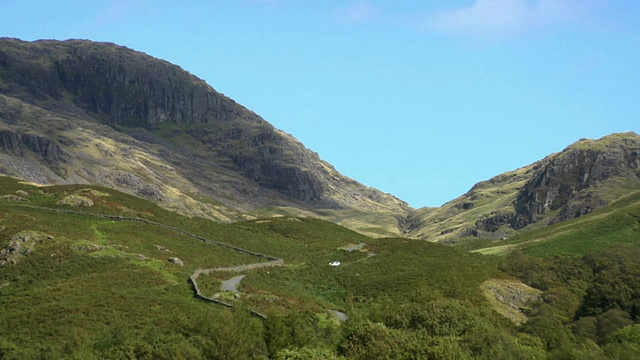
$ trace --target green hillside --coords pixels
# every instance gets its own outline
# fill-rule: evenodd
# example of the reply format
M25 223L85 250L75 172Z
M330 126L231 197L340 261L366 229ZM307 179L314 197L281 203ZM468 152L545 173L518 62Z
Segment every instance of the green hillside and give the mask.
M536 359L588 354L608 359L605 354L624 355L639 349L627 338L633 337L637 315L631 310L635 302L620 303L622 313L609 313L616 299L585 297L591 303L578 301L575 294L589 293L597 278L587 272L570 272L564 277L546 276L547 282L536 281L529 271L537 258L520 254L506 258L466 252L461 248L402 238L374 239L322 220L281 217L226 224L178 215L139 198L106 188L83 185L37 187L9 177L0 177L0 298L2 329L0 333L0 354L6 359L244 359L253 358L300 359L497 359ZM575 286L564 290L574 302L549 302L567 277ZM237 286L238 292L222 291L222 284L239 275L245 276ZM618 322L603 330L590 330L589 324L611 318ZM544 258L542 270L554 272L558 263ZM197 296L191 278L196 272L199 291L207 299ZM635 268L631 258L625 258L624 263ZM549 323L556 331L542 332ZM629 208L620 202L618 210ZM339 260L340 266L328 265Z
M409 349L426 354L473 353L464 340L489 327L518 343L515 325L491 310L492 306L479 289L484 280L502 276L495 258L462 253L447 246L403 239L373 239L321 220L289 218L266 219L223 225L209 220L179 216L142 199L105 188L84 185L37 187L9 177L0 177L0 298L2 329L0 333L0 351L6 359L52 358L219 359L274 358L326 358L331 357L368 358L377 351L368 347L406 342ZM284 260L284 265L235 272L222 269L249 264L264 264L268 259L236 251L220 244L237 247ZM231 304L229 308L197 298L189 278L198 269L215 269L197 279L203 294ZM236 296L219 290L220 283L238 274L246 275ZM427 331L413 319L422 315L436 311L430 320L434 329ZM339 310L350 318L343 323L328 310ZM366 337L380 331L379 345ZM184 266L167 261L179 257ZM329 261L341 261L341 266L331 267ZM266 320L251 314L263 314Z
M486 254L503 254L518 250L530 255L538 256L553 255L584 255L604 250L615 244L622 243L640 247L640 192L634 192L607 206L588 215L523 233L507 241L494 241L491 245L475 251Z
M406 302L428 292L432 298L453 298L481 306L485 302L474 289L497 270L493 261L478 255L471 260L448 247L399 239L375 240L330 223L312 219L276 218L225 225L199 218L188 218L172 213L142 199L105 188L84 185L37 187L9 177L0 177L0 259L0 285L3 329L0 333L0 349L6 358L38 358L45 353L54 358L258 358L270 356L301 341L337 353L339 344L346 344L346 330L328 310L340 310L355 318L370 318L367 314L382 301ZM240 286L240 300L221 293L221 299L234 303L233 309L197 299L189 279L195 270L259 263L268 260L202 241L184 233L285 259L285 266L244 271L247 277ZM294 337L275 342L273 326L298 326L302 320L304 331L316 333L320 326L327 333L310 339ZM228 279L236 273L214 272L199 279L203 292L215 293L220 280ZM268 317L266 321L252 315L248 310L260 312ZM349 251L344 248L366 242L360 250ZM184 266L168 262L169 257L182 259ZM341 267L329 267L329 261L342 261ZM23 247L16 249L15 242L21 242ZM143 218L151 222L131 221Z

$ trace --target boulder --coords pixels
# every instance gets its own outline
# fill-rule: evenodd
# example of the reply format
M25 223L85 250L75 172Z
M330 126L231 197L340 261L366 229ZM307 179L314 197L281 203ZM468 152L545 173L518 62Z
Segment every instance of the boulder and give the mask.
M22 190L17 190L15 193L19 196L25 197L29 195L30 194L26 191Z
M0 250L0 268L8 264L16 264L26 255L33 251L37 242L43 239L44 235L31 231L22 231L11 238L8 245L3 249Z
M74 207L90 207L94 205L94 201L89 198L79 195L70 195L66 197L57 202L57 204L64 205L66 205Z
M0 195L0 200L6 201L17 202L24 202L29 201L29 200L20 196L14 195L2 195L1 197Z

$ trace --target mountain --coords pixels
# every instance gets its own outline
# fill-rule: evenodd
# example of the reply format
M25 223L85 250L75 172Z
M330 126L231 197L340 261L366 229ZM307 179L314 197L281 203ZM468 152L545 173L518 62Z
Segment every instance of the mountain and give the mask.
M20 40L3 38L0 42L0 173L44 184L98 184L140 196L179 213L227 222L275 216L303 216L324 219L372 236L404 236L448 243L476 238L505 239L526 231L583 215L608 204L633 190L640 189L639 165L640 139L636 133L615 134L596 140L582 140L535 163L476 184L469 192L439 208L414 209L398 198L361 184L343 175L290 135L275 128L259 116L216 91L202 80L169 63L118 45L81 40L24 42Z
M598 140L582 139L560 152L520 169L502 174L474 185L467 193L439 208L423 208L411 212L405 222L406 234L412 237L451 243L470 238L506 239L518 233L582 216L603 207L640 188L640 136L632 132L609 135Z
M259 116L216 91L202 80L169 63L118 45L81 40L28 42L3 37L0 41L0 172L41 184L99 184L140 196L183 214L210 218L225 222L266 216L291 214L321 217L376 236L399 234L398 223L411 209L409 205L393 196L363 185L343 175L290 135L275 128Z

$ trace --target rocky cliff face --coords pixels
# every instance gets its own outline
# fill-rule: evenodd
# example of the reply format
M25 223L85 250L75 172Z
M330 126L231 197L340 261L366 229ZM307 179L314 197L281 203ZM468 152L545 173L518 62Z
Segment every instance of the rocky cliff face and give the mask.
M388 214L390 219L411 209L407 204L392 196L364 186L342 175L291 136L276 129L257 115L216 91L203 81L174 65L121 46L80 40L27 42L6 38L0 41L0 141L5 173L50 182L86 182L112 186L162 202L172 203L183 209L216 207L215 211L195 211L198 216L221 212L252 212L278 208L294 208L317 213L324 210ZM396 227L390 230L389 234L399 233Z
M571 146L558 155L539 165L536 170L536 174L525 186L520 193L515 205L517 215L510 222L516 228L520 228L534 222L543 215L552 212L557 212L550 222L556 222L583 215L607 204L612 199L607 199L607 195L596 191L588 191L610 179L617 178L631 182L640 181L640 138L635 134L630 133L610 136L596 142L585 139Z
M559 153L550 156L536 163L477 184L467 193L437 209L419 210L412 212L410 216L412 226L407 233L411 236L446 242L455 242L468 236L496 239L509 237L517 231L535 224L551 224L587 214L612 202L632 190L640 189L640 136L634 133L612 134L598 140L581 140Z
M202 123L233 120L239 117L245 117L260 122L259 118L230 99L218 93L203 81L172 64L117 45L78 40L61 42L57 41L40 41L31 43L13 39L2 39L3 45L0 51L0 64L3 81L6 85L3 93L27 100L63 100L69 96L74 104L97 115L103 115L102 121L111 124L150 127L154 124L165 121L177 123Z
M20 156L24 156L26 151L31 151L42 157L43 160L55 165L60 162L67 162L69 157L57 142L47 138L33 134L16 132L11 130L0 130L0 148L6 152L15 154Z

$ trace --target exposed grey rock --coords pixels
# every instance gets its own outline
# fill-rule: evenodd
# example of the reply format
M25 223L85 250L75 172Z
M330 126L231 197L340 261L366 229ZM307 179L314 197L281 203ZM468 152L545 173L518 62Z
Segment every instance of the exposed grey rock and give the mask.
M141 186L143 182L140 178L133 174L129 173L125 173L121 172L116 174L115 182L119 185L121 186L133 188L137 188Z
M155 202L161 202L166 201L166 197L162 191L157 185L153 184L148 184L137 190L136 194L140 196L148 199Z
M52 139L34 134L18 132L11 130L0 130L0 149L12 153L24 156L26 151L32 151L41 157L46 161L53 163L64 162L68 161L69 155L61 148L59 144Z
M613 177L624 177L635 181L639 181L638 172L640 165L640 136L632 133L608 136L596 142L587 140L583 140L569 147L564 151L543 161L536 170L536 174L525 186L519 194L515 207L517 215L510 221L514 228L520 228L538 220L543 215L550 211L559 211L558 215L551 219L551 223L557 222L580 216L606 205L609 202L596 192L591 192L587 190Z
M78 250L81 251L92 252L104 250L106 249L106 247L102 245L94 244L80 244L82 245L78 245Z
M27 191L23 190L18 190L17 189L16 194L20 196L25 197L29 196L29 193Z
M169 262L180 266L184 266L184 262L180 259L176 257L172 257L168 259Z
M80 195L76 195L74 194L65 197L59 201L58 200L57 204L66 205L74 207L90 207L94 205L94 201L89 198Z
M348 315L342 312L335 310L329 310L329 312L336 316L340 322L344 322L344 321L348 320Z
M503 226L507 224L512 220L515 215L515 211L499 211L497 212L492 212L487 216L476 221L475 225L477 229L491 232L495 232Z
M39 233L31 231L22 231L11 238L8 244L5 248L0 250L0 267L4 266L7 264L16 264L25 256L33 251L38 241L42 240L44 236Z
M29 201L29 200L23 197L15 195L1 195L0 198L0 200L16 202L25 202Z

